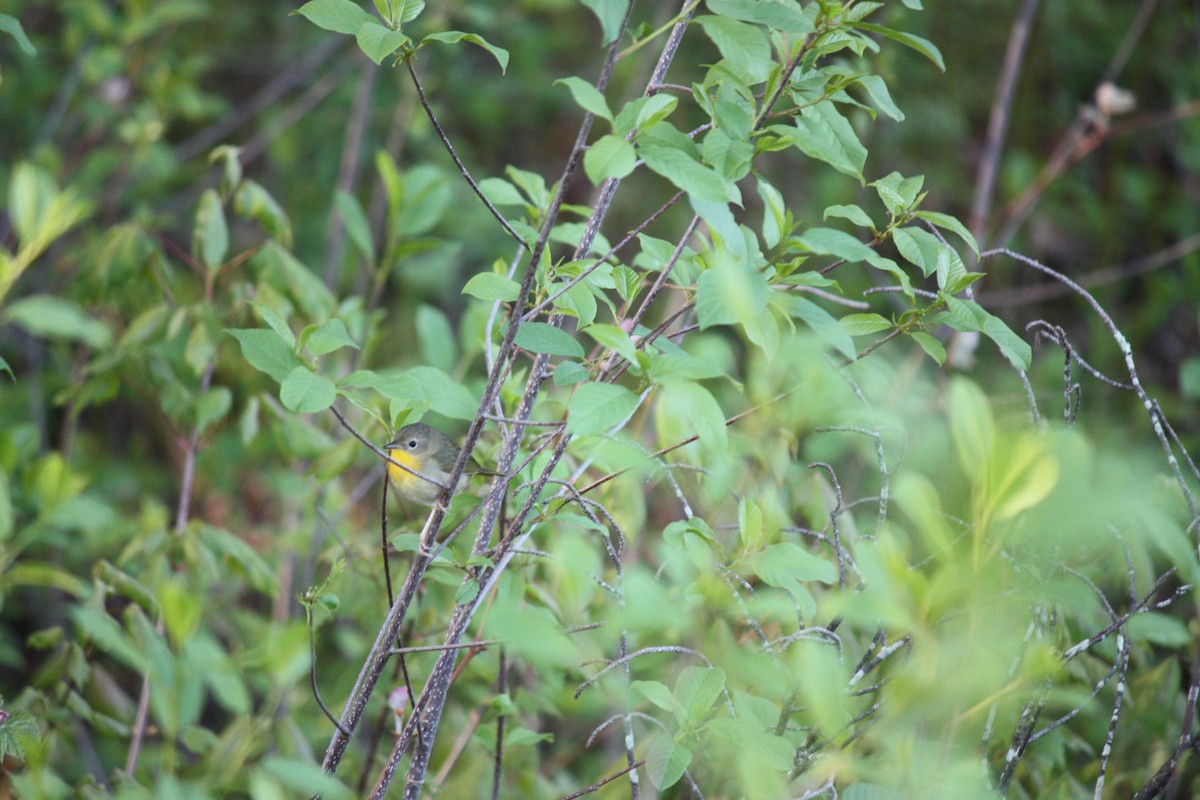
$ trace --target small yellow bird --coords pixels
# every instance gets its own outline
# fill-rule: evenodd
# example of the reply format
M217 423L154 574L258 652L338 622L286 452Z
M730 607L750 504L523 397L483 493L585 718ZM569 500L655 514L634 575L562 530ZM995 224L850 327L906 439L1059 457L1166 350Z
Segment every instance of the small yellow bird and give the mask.
M407 501L432 507L441 494L460 453L460 448L448 437L428 424L415 423L399 428L391 442L383 448L392 459L438 482L441 486L417 476L391 463L387 464L388 478L399 494ZM473 457L467 463L465 470L451 496L462 490L472 475L498 476L498 473L482 469Z

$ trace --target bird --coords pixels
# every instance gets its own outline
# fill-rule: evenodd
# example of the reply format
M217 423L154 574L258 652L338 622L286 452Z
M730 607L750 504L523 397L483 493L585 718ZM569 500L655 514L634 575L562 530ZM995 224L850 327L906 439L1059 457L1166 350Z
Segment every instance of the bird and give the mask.
M460 452L459 446L442 432L425 423L413 423L397 429L392 441L383 447L390 458L432 480L427 480L392 463L387 464L388 478L400 496L410 502L427 506L435 505L449 479ZM463 490L471 476L477 475L500 476L495 472L482 469L476 460L471 457L450 496Z

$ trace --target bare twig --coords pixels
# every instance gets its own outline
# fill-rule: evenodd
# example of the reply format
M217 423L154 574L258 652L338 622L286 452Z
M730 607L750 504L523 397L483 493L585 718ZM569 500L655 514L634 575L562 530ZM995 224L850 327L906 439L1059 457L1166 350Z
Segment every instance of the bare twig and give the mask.
M1012 27L1001 70L999 83L990 113L985 146L979 165L968 225L976 239L983 243L987 219L990 209L996 178L1006 136L1015 88L1034 19L1041 0L1025 0Z

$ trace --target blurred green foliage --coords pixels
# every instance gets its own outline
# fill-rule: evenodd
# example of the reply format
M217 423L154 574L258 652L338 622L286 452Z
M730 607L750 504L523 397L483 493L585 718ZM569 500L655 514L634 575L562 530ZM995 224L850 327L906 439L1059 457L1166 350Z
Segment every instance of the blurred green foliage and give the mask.
M403 645L441 645L452 610L477 605L466 638L499 643L463 651L436 736L426 788L453 797L486 796L502 749L501 796L563 797L642 759L643 789L674 797L819 797L823 786L851 798L999 796L1090 797L1102 771L1108 796L1133 795L1179 743L1194 660L1194 474L1177 480L1153 430L1168 418L1194 443L1196 257L1199 76L1184 3L1166 3L1139 28L1136 12L1047 3L1039 12L1018 88L992 212L977 231L966 227L998 68L1016 8L989 0L945 4L713 1L700 5L663 84L639 99L677 6L641 3L621 34L622 2L342 2L229 4L18 0L0 15L0 186L0 697L0 794L35 797L361 796L397 726L383 695L405 682L390 667L336 776L321 771L321 752L334 728L314 699L309 670L335 716L352 689L388 607L379 557L379 461L327 411L334 404L373 443L422 416L449 430L475 418L497 359L501 418L530 413L503 519L528 504L526 523L484 554L463 534L430 562L403 628ZM1025 194L1103 76L1135 94L1138 106L1051 183L1009 241L996 241L1008 204ZM1074 350L1106 374L1125 375L1125 340L1166 417L1146 417L1143 399L1073 371L1081 393L1063 392L1061 359L1032 353L1024 323L1042 317L1062 326ZM1076 295L1041 294L1045 275L978 250L1006 244L1096 288L1123 340ZM511 229L507 234L456 173L399 59L410 56L441 127ZM418 560L421 513L392 507L393 571ZM579 172L555 218L556 184L585 110L597 116ZM596 242L573 253L605 179L623 180ZM941 371L954 334L983 334L970 378ZM490 420L475 455L487 466L500 459L509 423ZM791 54L804 54L771 117L759 117ZM413 691L429 683L437 650L407 656ZM603 92L595 86L609 35L626 49ZM1072 424L1031 425L1029 397L1047 418L1083 397ZM610 248L680 191L685 195L607 261ZM480 505L475 489L450 503L446 533ZM549 250L532 266L526 256L548 218ZM521 407L531 377L552 357L546 384ZM514 319L536 307L506 352L499 346ZM1144 275L1138 261L1183 241ZM628 796L622 778L595 795Z

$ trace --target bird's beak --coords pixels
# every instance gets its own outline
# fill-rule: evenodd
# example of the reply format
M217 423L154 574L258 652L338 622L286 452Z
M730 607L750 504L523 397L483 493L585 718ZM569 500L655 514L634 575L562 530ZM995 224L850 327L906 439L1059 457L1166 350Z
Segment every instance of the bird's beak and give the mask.
M385 444L382 449L387 450L396 449L399 445L394 442L390 442Z

